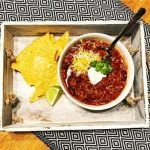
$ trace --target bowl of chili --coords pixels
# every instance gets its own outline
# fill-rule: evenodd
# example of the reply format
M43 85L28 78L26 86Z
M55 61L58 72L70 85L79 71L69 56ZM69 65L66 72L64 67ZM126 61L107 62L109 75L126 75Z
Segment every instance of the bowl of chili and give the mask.
M127 96L131 89L133 83L134 77L134 66L132 58L126 47L119 41L117 43L110 53L101 48L106 47L112 42L114 38L108 35L100 33L88 33L75 38L65 47L59 59L58 66L58 77L60 85L66 95L71 101L80 106L86 109L95 110L103 110L111 108L118 104Z

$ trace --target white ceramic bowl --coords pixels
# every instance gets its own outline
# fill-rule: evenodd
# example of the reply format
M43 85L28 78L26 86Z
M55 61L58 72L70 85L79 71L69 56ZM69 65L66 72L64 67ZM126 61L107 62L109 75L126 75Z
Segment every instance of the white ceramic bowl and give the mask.
M130 54L123 44L119 41L117 43L115 47L120 53L123 56L126 63L128 67L127 72L127 79L126 84L120 95L114 100L106 104L97 106L86 104L81 102L75 98L67 91L65 86L64 85L62 81L61 72L62 62L70 47L74 44L81 39L92 38L96 38L108 42L106 43L110 43L112 42L114 38L108 35L103 34L99 33L89 33L80 36L72 40L64 49L59 59L58 66L58 76L59 82L64 92L71 101L80 106L87 109L94 110L103 110L108 109L120 103L127 95L129 93L133 83L134 77L134 66L132 58Z

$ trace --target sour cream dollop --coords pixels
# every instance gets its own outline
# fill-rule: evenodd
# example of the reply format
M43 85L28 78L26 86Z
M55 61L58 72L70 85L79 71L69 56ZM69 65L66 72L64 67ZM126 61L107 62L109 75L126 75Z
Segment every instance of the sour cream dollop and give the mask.
M68 81L67 83L69 76L70 78L70 76L72 72L72 71L69 67L67 71L67 76L65 80L66 80L67 85L68 85Z
M88 71L88 75L90 82L94 85L95 85L103 79L103 77L105 77L107 76L101 73L96 71L95 68L91 67Z

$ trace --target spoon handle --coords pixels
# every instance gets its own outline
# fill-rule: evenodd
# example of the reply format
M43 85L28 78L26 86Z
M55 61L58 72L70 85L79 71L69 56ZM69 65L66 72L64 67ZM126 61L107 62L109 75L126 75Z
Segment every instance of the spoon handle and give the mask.
M138 11L128 23L122 30L115 39L110 45L108 48L108 51L112 49L118 40L133 26L134 22L135 23L144 15L146 11L145 8L140 8Z

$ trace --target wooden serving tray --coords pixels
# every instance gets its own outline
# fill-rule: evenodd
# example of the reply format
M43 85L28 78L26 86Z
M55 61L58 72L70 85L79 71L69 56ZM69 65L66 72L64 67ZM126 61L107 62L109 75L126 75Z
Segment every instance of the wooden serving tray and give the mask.
M33 91L34 87L29 87L23 78L21 74L16 72L11 69L11 58L7 55L11 53L16 55L37 37L43 35L48 32L58 37L64 33L65 31L69 31L71 39L82 34L96 32L100 33L104 33L112 36L116 36L127 22L123 21L102 21L90 22L84 21L86 22L6 22L2 24L1 31L1 44L0 59L1 61L0 66L1 70L0 83L2 88L0 88L2 120L2 130L13 131L59 130L71 130L92 129L125 128L149 127L148 101L147 90L146 66L143 25L142 22L137 23L122 39L123 44L126 46L130 45L134 48L138 49L138 51L132 55L134 61L135 67L135 78L132 90L131 90L130 94L133 97L142 95L144 97L133 107L129 106L125 101L122 102L115 107L104 111L90 111L82 108L73 103L63 93L58 101L53 107L48 104L44 99L31 104L28 99ZM18 97L18 101L14 107L11 103L7 103L8 96L12 91Z

